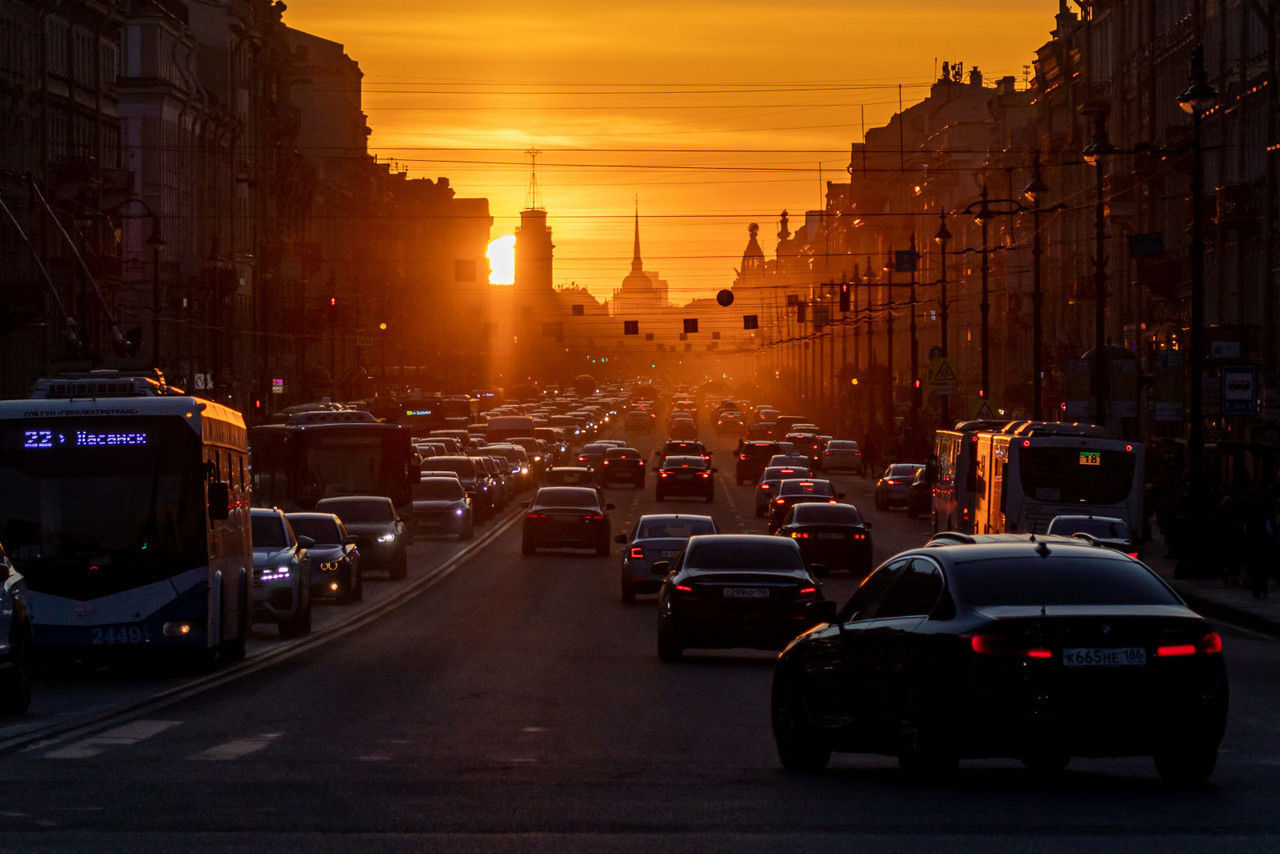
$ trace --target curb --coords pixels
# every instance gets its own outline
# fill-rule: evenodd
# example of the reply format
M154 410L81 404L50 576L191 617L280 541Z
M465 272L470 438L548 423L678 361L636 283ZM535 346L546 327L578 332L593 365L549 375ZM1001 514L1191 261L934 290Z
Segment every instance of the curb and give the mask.
M1280 623L1265 616L1232 606L1214 599L1199 596L1185 585L1172 581L1174 588L1188 603L1193 609L1207 618L1242 628L1260 634L1280 639Z

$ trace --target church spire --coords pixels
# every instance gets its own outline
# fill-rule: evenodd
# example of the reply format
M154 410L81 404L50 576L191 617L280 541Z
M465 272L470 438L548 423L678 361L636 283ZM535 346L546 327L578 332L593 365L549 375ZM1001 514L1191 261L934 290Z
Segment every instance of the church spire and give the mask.
M634 249L631 268L633 272L642 272L643 267L640 250L639 222L638 215L638 196L637 194L635 205Z

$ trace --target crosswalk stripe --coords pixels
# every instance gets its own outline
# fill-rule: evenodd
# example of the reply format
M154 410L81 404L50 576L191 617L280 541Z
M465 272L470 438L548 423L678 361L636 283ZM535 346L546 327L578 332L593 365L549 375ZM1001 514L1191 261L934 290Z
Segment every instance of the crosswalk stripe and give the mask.
M198 754L192 755L187 759L204 761L213 760L234 760L264 749L273 741L280 737L283 733L266 733L254 737L234 740L208 749Z
M154 736L181 723L180 721L151 720L138 720L71 744L66 747L45 754L45 758L56 759L81 759L95 757L110 747L129 746Z

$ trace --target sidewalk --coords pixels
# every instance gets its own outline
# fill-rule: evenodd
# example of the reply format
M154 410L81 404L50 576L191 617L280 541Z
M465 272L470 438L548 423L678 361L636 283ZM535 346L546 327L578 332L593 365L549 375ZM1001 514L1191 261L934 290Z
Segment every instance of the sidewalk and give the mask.
M1280 587L1272 579L1270 595L1265 598L1255 598L1247 588L1236 586L1226 586L1220 578L1174 578L1176 560L1166 557L1167 549L1162 536L1155 527L1152 539L1143 546L1142 560L1163 576L1187 601L1192 608L1211 620L1218 620L1260 633L1280 637Z

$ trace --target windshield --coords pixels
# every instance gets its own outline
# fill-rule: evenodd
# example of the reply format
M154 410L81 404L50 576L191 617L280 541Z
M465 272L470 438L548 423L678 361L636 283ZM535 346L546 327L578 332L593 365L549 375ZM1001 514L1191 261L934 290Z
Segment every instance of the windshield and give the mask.
M298 537L308 537L321 546L329 546L342 544L343 538L341 530L336 520L328 516L321 515L309 516L300 516L288 515L289 522ZM255 543L257 542L255 525Z
M395 520L395 512L389 500L359 500L327 499L317 503L317 510L337 515L346 525L364 523L391 522Z
M679 519L650 520L642 522L636 534L636 539L671 538L688 538L695 535L710 534L716 533L715 523L710 519L679 518Z
M283 522L277 514L259 514L255 513L252 517L252 542L255 549L274 549L288 547L290 543Z
M777 543L765 541L739 541L700 543L692 539L683 565L687 568L702 570L796 570L803 569L803 562L797 547L789 540L781 540Z
M0 540L19 564L32 589L86 599L152 582L207 563L204 482L206 476L198 436L182 418L122 417L48 419L7 423L0 438Z
M1180 604L1175 596L1143 565L1124 559L1107 559L1099 557L1056 556L1048 559L1039 556L968 561L956 564L953 575L957 592L972 607L997 606L1083 605L1169 605Z
M412 451L407 434L401 429L378 424L309 427L300 429L290 440L299 460L301 480L297 504L308 509L317 499L347 495L386 495L401 503L408 500L409 467Z

